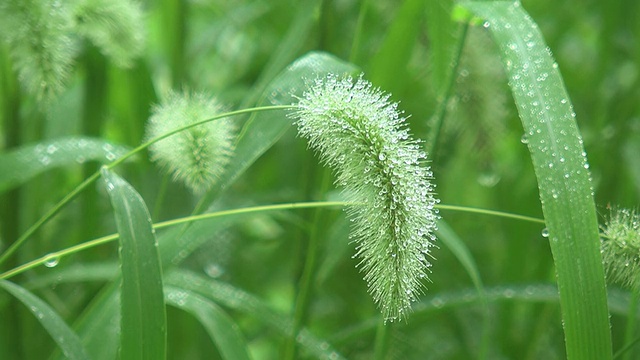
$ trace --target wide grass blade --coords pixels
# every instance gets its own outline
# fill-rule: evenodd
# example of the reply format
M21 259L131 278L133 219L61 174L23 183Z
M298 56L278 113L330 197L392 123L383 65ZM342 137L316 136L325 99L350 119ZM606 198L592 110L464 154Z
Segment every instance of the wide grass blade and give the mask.
M540 197L555 265L561 305L568 359L611 359L612 348L603 268L599 250L600 243L596 213L586 155L570 101L558 68L535 22L517 2L469 2L462 6L484 20L483 26L490 30L500 50L513 94L525 132L525 141L528 145L538 183Z
M219 180L220 188L214 190L207 194L207 199L202 203L206 208L213 202L220 190L229 186L241 175L263 154L277 142L292 125L291 121L282 110L256 113L245 123L236 141L234 155L221 179ZM356 67L333 56L322 52L310 52L295 61L271 81L259 101L259 106L272 105L289 105L295 101L295 96L301 96L306 87L308 81L324 76L329 73L340 74L349 74L357 71Z
M288 105L295 101L297 96L302 96L303 91L307 89L307 83L315 78L325 76L329 73L340 74L350 74L358 71L356 67L329 54L320 52L311 52L298 59L289 66L270 83L259 104L264 105ZM292 121L286 116L284 110L264 112L254 114L244 126L236 143L235 154L224 177L226 181L220 183L227 184L233 181L247 169L250 165L276 142L292 125Z
M114 144L105 140L81 137L74 137L48 141L33 145L27 145L0 155L0 193L13 187L18 186L45 171L58 167L82 163L93 160L108 163L125 154L130 150L126 147Z
M118 231L120 236L120 258L122 274L121 309L120 359L164 359L166 355L166 318L161 269L156 239L152 227L150 216L142 198L127 182L104 167L102 173L114 209Z
M62 318L47 304L35 295L23 288L11 282L4 280L0 280L0 287L10 293L27 307L47 331L58 345L62 351L66 359L76 359L83 360L89 358L78 336L70 329Z
M240 332L237 324L217 305L213 302L191 291L171 286L166 286L165 293L167 303L192 314L203 326L217 347L223 359L234 360L246 360L250 359L247 349L247 343Z
M248 315L265 323L285 337L290 337L294 326L289 318L276 312L265 302L255 296L233 286L213 279L207 278L186 270L174 269L166 274L165 279L166 286L176 286L202 295L206 298L224 306ZM302 329L296 336L296 340L302 349L316 358L337 360L344 359L329 343L316 337L306 329Z

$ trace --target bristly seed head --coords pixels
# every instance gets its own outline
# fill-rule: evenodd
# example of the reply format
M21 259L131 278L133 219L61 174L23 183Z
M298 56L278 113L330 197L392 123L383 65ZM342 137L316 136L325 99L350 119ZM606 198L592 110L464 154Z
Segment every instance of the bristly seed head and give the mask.
M403 319L424 288L424 281L428 279L430 251L434 241L438 212L435 206L438 202L433 193L432 174L429 168L422 166L427 157L416 140L411 139L404 119L397 108L398 104L389 102L389 95L385 94L360 77L356 80L330 75L316 81L299 101L291 115L296 121L300 135L308 139L310 146L319 153L322 161L335 170L337 184L343 187L347 200L354 204L346 211L355 224L351 236L357 244L357 255L361 260L359 265L370 292L387 320Z
M602 228L601 241L601 252L605 269L610 280L617 282L636 291L640 290L640 215L635 211L624 209L613 209L606 223Z
M196 193L201 193L211 188L217 181L223 172L233 153L235 126L229 119L223 118L187 129L162 140L150 146L151 160L156 161L174 175L174 179L182 181ZM201 121L219 114L223 111L223 107L216 99L201 93L187 93L177 94L172 92L163 104L154 108L147 127L147 135L149 139L168 133L181 127Z

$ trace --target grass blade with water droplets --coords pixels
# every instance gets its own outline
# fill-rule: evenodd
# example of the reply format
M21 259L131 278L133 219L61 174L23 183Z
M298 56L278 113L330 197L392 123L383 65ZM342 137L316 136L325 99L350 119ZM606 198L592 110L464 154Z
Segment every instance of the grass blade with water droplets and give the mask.
M27 145L0 155L0 193L11 188L22 184L41 173L52 168L77 164L87 161L96 160L106 164L127 153L131 149L99 139L80 137L73 137L49 141L33 145Z
M497 1L493 2L472 2L462 5L484 21L483 26L490 30L499 48L509 79L509 83L519 112L538 183L540 197L556 269L565 335L567 359L609 359L612 355L612 348L603 268L599 251L600 243L596 213L586 155L570 101L557 65L536 24L519 3Z
M166 317L160 261L158 249L149 214L142 198L127 182L104 167L102 173L114 209L120 240L120 259L122 272L120 354L120 359L164 359L166 355Z

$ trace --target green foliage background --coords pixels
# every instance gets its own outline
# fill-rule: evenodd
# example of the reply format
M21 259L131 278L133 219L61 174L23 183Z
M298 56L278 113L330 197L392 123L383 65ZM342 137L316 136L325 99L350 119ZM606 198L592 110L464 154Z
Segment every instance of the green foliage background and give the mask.
M215 94L233 110L258 104L266 87L285 67L311 50L324 51L358 66L369 80L391 94L410 118L411 130L417 138L427 139L438 195L443 204L471 206L542 218L536 178L497 48L483 26L468 27L454 78L450 78L451 64L460 45L462 24L451 21L452 1L320 0L297 1L149 0L142 3L147 44L131 68L122 68L88 40L79 39L72 69L63 91L52 100L40 101L22 86L7 42L0 42L0 147L4 155L23 145L50 144L57 139L84 136L103 139L119 147L133 148L141 144L150 110L169 90L192 89ZM341 211L334 208L267 212L201 225L188 240L202 245L180 261L179 270L164 273L167 304L179 304L181 288L188 305L167 307L167 357L171 359L228 358L233 352L219 343L240 343L254 359L277 358L288 351L290 326L310 239L317 239L317 264L303 323L312 338L302 338L296 357L332 356L334 350L345 358L364 359L374 356L379 314L367 292L348 238L349 224ZM486 300L478 297L470 273L447 246L438 248L428 289L407 322L388 326L385 355L391 359L469 359L484 353L489 358L522 359L561 359L566 355L551 252L541 224L444 210L441 215L470 253L486 290ZM634 209L640 198L640 27L636 18L640 5L635 2L522 1L523 5L539 26L557 62L573 104L588 156L598 212L606 216L610 204ZM291 128L227 188L212 195L213 209L220 210L267 204L337 199L329 173ZM110 243L62 258L54 267L38 267L11 279L43 300L80 334L91 332L86 310L104 305L117 273L118 245ZM96 182L34 235L0 269L4 272L40 256L117 231L104 183ZM99 168L90 155L79 152L81 163L47 171L0 194L0 247L3 251L80 182ZM200 199L159 171L143 153L116 170L142 196L154 223L191 215ZM6 290L0 293L0 356L4 359L38 359L56 356L56 344L32 313ZM609 286L609 294L614 352L632 339L637 318L627 316L630 293ZM222 340L212 335L219 324L231 324L239 333ZM447 114L436 143L433 139L434 114ZM204 308L216 321L207 324L195 320ZM92 341L82 338L88 353L96 353ZM167 229L158 232L158 241L170 237ZM197 283L204 278L212 282L207 285Z

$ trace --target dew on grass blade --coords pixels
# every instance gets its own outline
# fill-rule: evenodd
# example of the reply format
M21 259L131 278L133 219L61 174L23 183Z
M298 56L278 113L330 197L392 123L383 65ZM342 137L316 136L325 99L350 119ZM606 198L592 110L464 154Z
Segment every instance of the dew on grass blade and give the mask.
M60 260L60 258L56 256L51 256L47 258L48 259L44 262L44 266L49 267L47 268L52 268L58 265Z
M541 232L542 237L547 238L549 237L549 232L547 228L544 228Z

